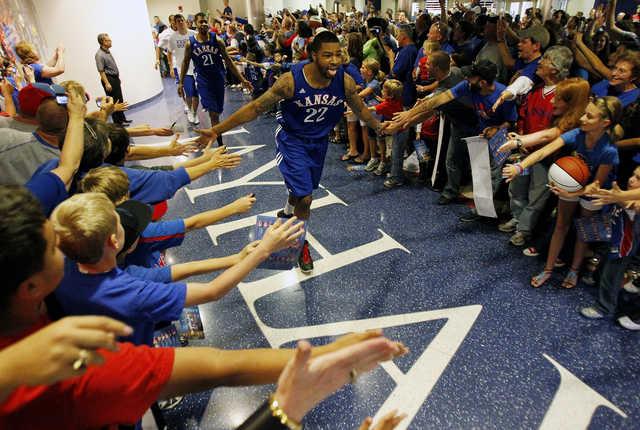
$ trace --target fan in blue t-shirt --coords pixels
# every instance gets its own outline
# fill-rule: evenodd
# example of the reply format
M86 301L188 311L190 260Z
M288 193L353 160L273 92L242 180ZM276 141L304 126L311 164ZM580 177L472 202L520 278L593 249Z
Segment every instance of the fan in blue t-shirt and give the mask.
M531 285L536 288L540 287L549 280L578 207L580 216L586 219L593 217L600 207L584 195L599 185L607 189L615 177L616 167L619 163L618 151L612 140L611 131L621 118L622 106L616 97L603 97L590 102L580 120L580 128L568 131L533 153L519 163L505 166L503 170L503 177L510 181L532 166L555 153L563 147L567 147L586 162L590 172L589 185L575 192L569 192L551 184L551 189L559 198L556 224L551 241L544 270L531 279ZM562 284L562 288L573 288L578 284L579 270L587 247L586 243L578 239L575 245L571 266Z
M620 100L623 108L636 101L640 95L640 90L635 83L638 78L638 71L639 65L635 55L629 54L623 54L617 58L615 65L610 70L609 76L605 79L593 85L592 92L596 97L615 96Z

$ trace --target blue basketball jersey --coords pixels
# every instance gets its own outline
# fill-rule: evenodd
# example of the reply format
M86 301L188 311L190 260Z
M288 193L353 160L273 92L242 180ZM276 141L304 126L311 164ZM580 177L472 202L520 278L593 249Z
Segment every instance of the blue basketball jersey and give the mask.
M314 139L326 138L330 132L341 119L344 113L345 92L344 87L344 68L339 68L329 86L321 89L312 88L307 82L303 73L304 64L299 63L292 66L291 70L294 80L294 96L281 102L280 111L277 115L278 123L289 133L303 138Z
M198 42L194 35L189 36L191 47L191 58L193 62L196 75L207 76L218 74L224 76L225 74L225 69L224 60L218 40L215 33L210 33L210 40L203 43Z

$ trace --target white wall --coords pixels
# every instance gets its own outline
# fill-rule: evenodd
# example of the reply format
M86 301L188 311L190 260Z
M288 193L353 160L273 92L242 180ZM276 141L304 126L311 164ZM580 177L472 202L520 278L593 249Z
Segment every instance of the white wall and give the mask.
M189 15L194 15L198 12L200 12L199 0L146 0L148 12L148 17L149 27L153 24L152 16L159 16L162 21L168 26L168 16L174 14L179 13L178 9L178 5L183 6L183 11L186 18ZM215 8L212 8L211 11L215 11ZM222 6L222 1L219 2Z
M566 10L569 15L575 15L577 11L582 11L586 17L594 5L594 0L569 0L567 3L567 8Z
M144 0L111 0L107 1L85 0L32 0L41 28L41 32L50 49L54 49L61 42L65 47L65 73L61 76L62 80L75 80L83 84L91 96L104 95L95 63L94 56L99 47L97 40L97 34L104 32L109 34L113 42L112 53L118 65L125 99L131 104L146 100L162 91L162 83L159 73L154 69L155 55L148 15L147 7Z

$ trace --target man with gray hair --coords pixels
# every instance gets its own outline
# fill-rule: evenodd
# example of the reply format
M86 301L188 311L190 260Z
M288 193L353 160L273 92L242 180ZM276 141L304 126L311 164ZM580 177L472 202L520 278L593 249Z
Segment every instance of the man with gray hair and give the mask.
M536 76L542 80L542 84L536 86L525 98L519 112L518 130L520 134L514 141L515 149L521 149L525 140L520 135L524 136L554 127L554 122L557 118L559 107L554 106L553 100L556 92L556 85L568 77L573 60L572 51L567 47L558 45L548 49L542 57L536 70ZM512 213L512 219L498 226L502 232L514 232L510 239L510 243L516 246L522 246L528 241L550 194L547 184L548 165L544 163L539 163L530 169L530 175L520 176L509 184L510 205ZM556 131L548 136L554 136L561 131ZM550 140L541 139L541 143L545 143Z
M118 67L110 51L112 45L112 41L107 33L100 33L97 38L100 47L95 56L96 66L100 76L101 83L105 91L106 95L112 97L116 103L124 101L122 93ZM131 121L126 119L124 112L118 111L114 111L111 116L115 124L128 125Z

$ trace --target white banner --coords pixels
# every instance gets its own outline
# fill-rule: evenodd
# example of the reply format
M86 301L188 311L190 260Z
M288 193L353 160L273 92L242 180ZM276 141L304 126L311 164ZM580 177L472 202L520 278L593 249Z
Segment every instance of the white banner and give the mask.
M475 205L478 214L485 217L497 218L493 200L493 194L491 176L491 171L488 148L488 140L480 136L471 136L463 139L467 142L472 171L473 189L473 193Z

